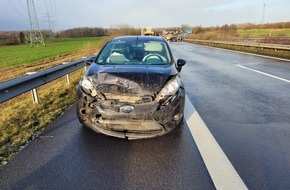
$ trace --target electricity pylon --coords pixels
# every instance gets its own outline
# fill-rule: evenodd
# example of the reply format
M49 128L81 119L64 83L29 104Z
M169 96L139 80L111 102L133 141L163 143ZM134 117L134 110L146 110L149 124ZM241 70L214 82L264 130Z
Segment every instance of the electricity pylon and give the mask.
M34 4L34 1L32 0L27 0L27 4L29 16L31 30L30 28L30 46L33 46L35 43L38 47L39 44L43 44L41 45L45 46L45 44L42 33L41 33L38 21Z
M48 28L51 33L51 36L49 37L54 38L54 29L53 31L54 24L52 18L51 20L52 17L49 12L48 12L45 17L48 19L46 20L48 23Z
M262 15L261 20L261 24L264 24L265 20L265 13L266 5L264 1Z

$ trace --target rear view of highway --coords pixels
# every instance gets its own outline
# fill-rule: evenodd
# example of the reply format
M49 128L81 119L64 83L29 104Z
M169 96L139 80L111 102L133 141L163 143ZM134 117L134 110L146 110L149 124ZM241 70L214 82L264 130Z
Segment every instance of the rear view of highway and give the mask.
M182 58L187 61L181 72L185 87L186 95L188 99L186 107L193 106L216 141L232 166L235 173L239 175L241 182L249 189L289 189L290 185L290 68L290 62L217 49L183 42L170 42L175 59ZM82 126L76 117L75 104L61 116L35 140L29 144L10 161L0 168L0 189L124 189L217 189L216 180L209 171L214 170L203 159L210 156L213 164L218 155L209 152L207 156L201 152L197 144L205 144L213 139L196 139L191 130L195 130L197 123L193 122L185 122L182 128L178 128L163 136L149 139L130 141L98 134ZM223 167L216 167L222 171Z

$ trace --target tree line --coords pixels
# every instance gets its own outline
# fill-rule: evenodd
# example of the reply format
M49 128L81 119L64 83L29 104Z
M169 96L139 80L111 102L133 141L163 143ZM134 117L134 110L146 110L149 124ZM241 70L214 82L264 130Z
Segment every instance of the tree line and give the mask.
M216 31L223 34L232 34L236 33L236 32L238 28L238 26L234 24L229 24L231 25L226 24L222 26L210 27L203 27L199 26L195 27L192 28L192 32L193 34L197 34L202 33L208 31Z
M43 30L41 31L44 38L53 38L51 37L60 38L73 38L92 37L96 37L109 35L109 31L107 29L99 28L93 28L86 27L82 28L77 28L71 29L55 32L55 33L49 30ZM0 32L0 44L9 45L13 45L29 43L29 41L30 31L13 31L9 32Z
M279 23L275 23L257 24L250 23L240 24L227 24L220 26L205 27L199 26L192 27L193 33L196 34L202 33L206 31L216 31L222 33L234 33L238 30L236 29L246 29L244 30L253 29L281 29L290 28L290 22L277 22Z
M104 36L108 35L108 31L105 29L97 27L95 28L85 27L83 28L76 28L60 31L56 33L56 37L59 38L73 38L90 37L95 37Z
M135 28L128 25L119 25L113 28L106 29L98 27L86 27L76 28L55 32L55 33L49 30L43 30L41 31L44 38L72 38L93 37L105 36L114 35L136 35L140 34L140 29L135 29ZM29 43L29 41L30 31L23 31L1 32L0 30L0 44L9 45L13 45Z

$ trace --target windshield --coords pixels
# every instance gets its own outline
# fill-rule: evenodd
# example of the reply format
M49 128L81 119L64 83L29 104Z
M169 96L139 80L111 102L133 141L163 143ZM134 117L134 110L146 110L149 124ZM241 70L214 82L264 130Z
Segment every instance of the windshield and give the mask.
M143 65L151 64L155 64L159 65L166 64L170 64L171 60L169 52L165 42L157 41L112 41L107 44L98 57L99 58L95 61L99 64L145 64Z

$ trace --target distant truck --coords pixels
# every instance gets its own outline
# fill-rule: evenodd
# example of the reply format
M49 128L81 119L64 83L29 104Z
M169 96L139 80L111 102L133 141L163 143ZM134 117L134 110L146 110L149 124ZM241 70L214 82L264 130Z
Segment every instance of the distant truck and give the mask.
M147 30L144 31L144 35L147 36L153 36L154 34L153 30L149 27L145 29Z

